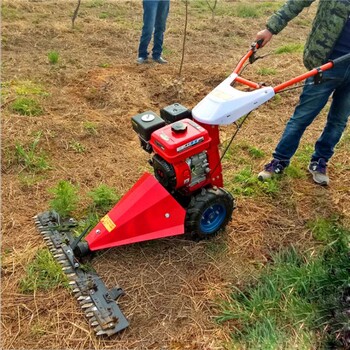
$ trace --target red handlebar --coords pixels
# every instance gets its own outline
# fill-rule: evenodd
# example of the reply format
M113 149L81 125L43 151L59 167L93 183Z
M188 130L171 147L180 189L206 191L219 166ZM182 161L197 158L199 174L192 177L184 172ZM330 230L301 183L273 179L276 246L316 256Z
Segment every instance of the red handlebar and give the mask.
M304 80L319 73L327 70L333 68L334 64L337 60L333 61L335 62L331 61L317 68L315 68L305 73L287 81L278 85L273 88L276 93L288 87ZM257 49L261 47L262 39L257 42L252 44L251 48L241 59L236 67L233 72L239 75L239 73L242 69L243 66L250 57L255 53ZM238 76L237 75L235 81L243 84L252 88L257 89L261 88L261 85L257 83L251 81Z

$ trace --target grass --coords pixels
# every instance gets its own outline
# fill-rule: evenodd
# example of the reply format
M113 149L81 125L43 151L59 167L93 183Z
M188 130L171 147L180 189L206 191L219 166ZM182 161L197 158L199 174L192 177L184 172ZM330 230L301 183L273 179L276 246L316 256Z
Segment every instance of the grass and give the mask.
M319 219L309 223L308 227L313 231L315 236L322 238L322 249L301 252L292 246L272 255L272 263L262 270L259 277L241 289L235 288L232 293L229 302L223 303L221 315L217 318L219 322L232 322L232 347L239 349L298 349L327 348L338 343L336 339L340 329L344 329L349 321L344 321L339 312L337 317L334 310L340 310L342 292L350 282L348 271L350 267L349 250L349 239L350 231L339 225L335 220Z
M119 201L120 197L116 192L115 189L108 186L104 184L101 184L96 188L88 193L89 197L93 200L93 208L102 214L103 213L107 212Z
M9 84L13 87L14 92L18 95L25 96L37 95L38 96L45 96L45 97L49 95L47 91L41 85L29 80L18 80Z
M96 124L92 122L87 121L83 123L83 127L87 134L92 135L96 135L98 134L97 130L97 126Z
M43 110L41 106L37 100L32 98L26 97L20 97L15 99L15 101L11 103L10 107L12 111L17 113L21 115L32 116L38 116L43 114Z
M236 195L251 197L265 194L272 195L279 193L279 179L275 178L263 182L258 179L257 174L253 171L251 167L247 166L235 174L231 183L226 185L229 191L234 193Z
M48 57L49 63L53 65L58 63L59 59L59 53L57 51L53 50L53 51L48 52Z
M41 85L36 83L29 80L16 80L12 81L2 82L2 89L1 93L3 98L8 98L15 93L15 97L12 103L10 103L10 110L21 115L34 116L38 116L43 114L43 109L38 100L38 97L45 97L49 95L49 94Z
M290 43L292 44L287 44L282 46L278 48L274 51L275 54L294 53L299 53L303 52L304 48L304 45L299 43Z
M267 67L262 67L257 70L257 74L264 76L276 75L277 71L276 69Z
M74 152L79 153L84 153L86 150L85 146L80 143L81 142L76 141L72 141L71 143L70 141L69 148L72 149Z
M88 8L94 8L101 7L105 4L105 0L90 0L92 1L88 1L85 6Z
M60 265L55 261L51 254L49 250L45 249L40 249L37 253L33 261L27 266L26 271L26 276L19 281L19 290L23 293L30 293L34 292L38 290L47 290L52 289L59 286L63 286L68 287L68 282L66 277L62 270Z
M22 187L29 188L30 188L36 185L44 179L44 176L35 174L24 174L22 173L17 176Z
M79 201L78 190L77 186L75 186L68 181L62 180L54 187L48 190L53 196L53 198L50 202L50 208L54 210L59 213L63 217L68 217L76 208Z
M19 164L23 166L23 170L26 170L34 172L40 172L49 169L50 167L46 158L46 155L40 150L38 150L38 146L41 137L41 133L38 133L35 138L33 142L28 146L24 146L17 142L16 141L15 148L15 155Z

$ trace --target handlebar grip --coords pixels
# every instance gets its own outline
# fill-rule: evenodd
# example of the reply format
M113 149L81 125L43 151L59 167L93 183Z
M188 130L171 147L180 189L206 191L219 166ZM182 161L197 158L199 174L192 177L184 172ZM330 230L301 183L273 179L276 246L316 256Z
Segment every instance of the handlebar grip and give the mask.
M262 45L264 41L264 39L260 39L256 42L256 46L258 50Z
M350 53L347 54L333 60L329 60L332 62L333 62L334 65L341 63L341 62L349 60L350 62Z

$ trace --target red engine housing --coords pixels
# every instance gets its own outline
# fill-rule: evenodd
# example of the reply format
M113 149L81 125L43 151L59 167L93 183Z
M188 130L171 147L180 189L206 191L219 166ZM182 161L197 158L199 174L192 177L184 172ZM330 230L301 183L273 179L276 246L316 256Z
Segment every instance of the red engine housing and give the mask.
M153 158L153 165L157 179L166 187L191 193L209 184L221 187L223 186L221 167L218 145L219 145L219 135L218 126L202 124L186 118L158 129L152 133L150 143L155 154Z

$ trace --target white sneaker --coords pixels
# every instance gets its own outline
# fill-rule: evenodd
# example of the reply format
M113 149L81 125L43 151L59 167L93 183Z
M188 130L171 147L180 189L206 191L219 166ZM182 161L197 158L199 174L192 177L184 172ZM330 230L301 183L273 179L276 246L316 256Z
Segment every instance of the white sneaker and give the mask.
M326 172L327 163L326 162L323 158L321 158L317 161L311 161L308 168L309 172L312 174L314 182L318 184L323 186L327 186L329 183L329 178Z
M138 57L136 61L137 64L143 64L148 63L148 58Z
M273 159L270 163L266 164L263 171L261 171L258 175L258 179L262 181L264 181L273 177L277 174L282 174L284 170L285 166L279 160L275 159Z

